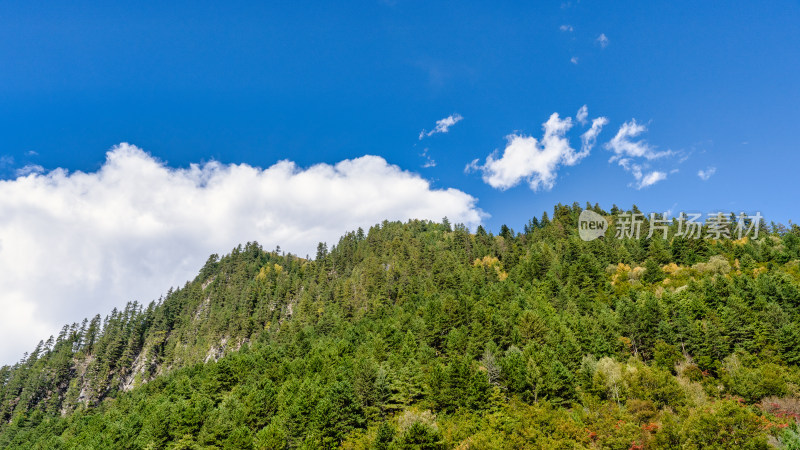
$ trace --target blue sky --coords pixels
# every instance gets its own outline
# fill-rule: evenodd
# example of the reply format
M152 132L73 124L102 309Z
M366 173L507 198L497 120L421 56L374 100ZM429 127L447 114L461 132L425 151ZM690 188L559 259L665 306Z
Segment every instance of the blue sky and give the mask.
M461 205L464 218L480 209L483 224L495 231L504 223L519 231L527 220L558 203L597 202L604 207L638 205L642 211L760 211L767 221L797 220L797 123L800 118L800 6L797 1L732 2L408 2L402 0L367 2L252 2L139 2L122 6L96 2L5 2L0 17L0 178L5 180L0 222L46 204L37 195L47 186L61 200L62 214L39 214L40 228L18 219L15 229L27 229L24 239L0 233L0 264L16 264L21 254L45 253L35 247L9 247L11 241L40 241L81 221L70 216L69 206L86 191L59 183L77 171L97 175L112 165L105 152L126 141L138 149L117 151L117 162L135 172L154 160L171 180L193 164L243 165L266 169L283 160L292 160L298 173L320 163L359 162L339 172L343 180L363 180L362 191L370 189L370 180L392 180L380 192L400 192L386 213L435 215L449 204ZM502 159L510 134L519 137L520 153L542 148L543 124L555 113L572 121L563 137L573 152L550 169L552 187L529 188L538 171L510 180L514 187L499 189L484 181L493 173L487 158ZM224 254L233 243L254 239L303 254L316 238L314 227L301 221L288 228L306 234L297 242L280 234L248 234L246 225L209 244L173 248L190 256L170 263L185 268L150 283L165 291L163 284L187 278L212 250ZM617 157L608 143L632 120L647 129L627 141L646 153L638 158ZM575 117L582 105L588 106L588 119L607 118L588 155L575 156L581 149L580 135L590 129ZM88 268L74 296L115 288L96 281L109 273ZM326 241L356 224L377 222L377 216L362 215L350 222L346 216L319 233ZM22 313L35 317L44 307L30 296L43 294L20 284L14 301L30 303ZM144 239L140 227L120 236L148 256L161 241ZM139 267L148 259L120 259L107 264L145 278L154 271ZM454 113L463 118L445 132L418 138ZM128 300L86 302L81 317ZM431 205L424 213L411 209L408 202L423 196ZM657 171L667 178L640 189L641 179ZM204 215L235 214L237 210L207 208ZM65 252L63 263L84 267L68 258L91 251ZM154 223L181 231L153 211ZM36 330L80 317L57 317ZM81 218L116 213L106 206ZM155 298L151 291L136 291L136 300ZM386 163L358 159L366 154L380 156ZM411 188L427 180L423 195ZM362 178L369 167L382 176ZM89 245L65 231L65 239ZM700 169L712 175L705 181L698 176ZM632 165L641 166L638 182ZM151 216L145 204L139 216Z
M764 210L767 217L786 222L796 206L783 195L795 190L797 122L800 96L800 8L797 2L731 2L705 7L694 2L642 2L500 3L495 5L398 1L350 4L292 2L284 6L190 2L168 6L160 2L134 8L78 2L68 5L20 3L5 4L0 32L0 57L5 63L0 75L0 152L20 163L36 163L47 169L93 170L103 162L105 150L121 141L130 142L177 167L208 159L265 166L288 157L303 166L375 153L405 169L417 171L440 186L457 187L478 197L493 229L505 222L517 229L531 216L560 202L636 203L645 210L739 208ZM504 136L516 131L540 137L542 124L553 112L571 116L585 103L591 114L608 116L610 124L598 138L604 143L622 123L634 118L648 125L647 141L658 148L692 152L678 174L646 191L628 188L629 175L607 162L608 153L599 148L579 166L560 171L553 191L533 193L524 184L500 193L462 170L467 163L504 147ZM418 131L455 112L465 118L447 134L417 142ZM426 147L438 166L424 169L419 154ZM718 170L705 184L695 174L711 165ZM603 49L595 39L602 33L610 39Z

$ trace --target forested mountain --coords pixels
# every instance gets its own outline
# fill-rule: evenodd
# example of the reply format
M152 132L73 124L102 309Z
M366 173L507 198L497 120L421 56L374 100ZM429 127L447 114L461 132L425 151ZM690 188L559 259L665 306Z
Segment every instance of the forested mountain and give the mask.
M422 221L388 222L346 234L330 251L321 243L314 260L262 249L256 242L241 246L222 258L212 255L194 280L146 306L134 302L108 315L69 325L10 367L0 368L0 448L245 448L361 448L365 449L438 448L800 448L800 228L761 224L758 238L692 239L671 236L646 238L649 222L644 222L640 239L616 239L611 228L605 238L586 242L578 237L579 204L534 218L520 234L504 226L497 237L480 228L473 233L460 225ZM613 221L617 211L585 206Z

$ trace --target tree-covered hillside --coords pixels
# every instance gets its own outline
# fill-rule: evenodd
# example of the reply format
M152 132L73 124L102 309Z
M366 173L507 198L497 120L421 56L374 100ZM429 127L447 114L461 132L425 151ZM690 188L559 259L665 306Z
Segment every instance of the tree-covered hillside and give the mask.
M761 224L758 238L724 239L647 238L648 221L640 239L615 239L613 227L604 239L585 242L577 236L580 207L576 204L533 219L520 234L504 226L498 236L456 225L423 221L391 222L347 234L329 251L322 243L314 260L262 249L256 242L239 247L223 258L213 255L193 281L146 306L133 303L104 317L69 325L11 367L0 368L0 448L182 448L351 448L355 449L454 448L800 448L800 228ZM585 205L612 220L615 214Z

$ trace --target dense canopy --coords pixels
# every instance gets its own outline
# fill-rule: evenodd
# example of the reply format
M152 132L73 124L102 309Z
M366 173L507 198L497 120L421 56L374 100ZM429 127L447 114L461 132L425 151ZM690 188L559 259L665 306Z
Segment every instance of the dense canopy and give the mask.
M579 204L533 218L520 234L504 226L498 236L447 222L388 222L344 235L330 250L321 242L314 260L247 243L221 258L213 254L194 280L147 306L134 302L109 314L67 326L12 366L0 368L0 448L432 448L740 448L800 447L800 227L760 224L759 238L723 239L647 238L648 221L640 239L616 239L612 228L604 239L585 242L578 237ZM585 205L612 221L618 211Z

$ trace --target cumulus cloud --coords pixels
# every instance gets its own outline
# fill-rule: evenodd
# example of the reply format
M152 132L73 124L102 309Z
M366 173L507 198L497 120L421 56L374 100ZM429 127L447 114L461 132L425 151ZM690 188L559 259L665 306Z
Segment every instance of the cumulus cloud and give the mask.
M576 57L572 57L570 60L571 63L577 65L578 63L578 58Z
M382 221L415 218L438 220L445 216L473 227L480 223L484 214L476 207L476 198L456 189L434 189L426 179L392 165L379 156L365 156L331 165L321 164L302 169L290 161L281 161L265 169L242 164L198 163L185 168L172 168L135 146L122 144L107 153L105 162L96 172L69 172L61 168L41 174L38 169L12 180L0 181L0 310L0 364L15 362L39 340L57 332L62 324L100 313L133 300L149 303L172 286L178 286L194 276L211 253L226 253L240 243L256 240L270 250L276 246L303 256L313 253L318 241L334 243L343 232Z
M507 145L499 158L494 154L487 156L484 164L479 164L479 160L475 160L467 166L466 171L481 170L484 182L497 189L506 190L525 180L533 191L552 189L555 183L558 168L562 165L571 166L579 162L589 154L602 127L608 120L603 117L595 119L591 128L582 135L582 145L580 153L572 148L566 135L573 126L572 118L561 119L557 113L553 113L543 125L544 135L541 140L520 134L507 135Z
M574 31L574 30L573 26L566 24L559 26L559 29L564 32L570 32Z
M715 173L716 172L716 168L714 167L710 167L704 170L699 170L697 174L700 179L704 181L706 181L712 177Z
M601 47L602 48L606 48L609 44L609 40L607 36L603 33L601 34L600 34L596 40Z
M434 129L430 131L422 130L419 135L419 139L421 140L425 137L428 137L438 133L447 133L450 127L454 125L463 119L461 115L456 113L445 118L438 120Z

